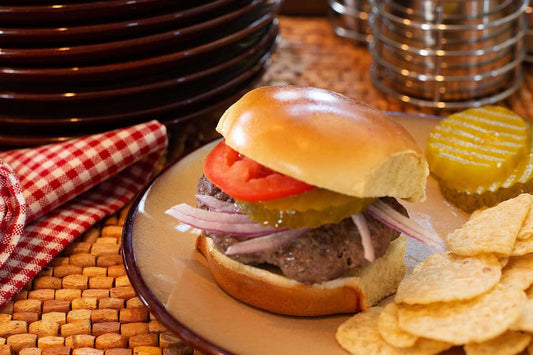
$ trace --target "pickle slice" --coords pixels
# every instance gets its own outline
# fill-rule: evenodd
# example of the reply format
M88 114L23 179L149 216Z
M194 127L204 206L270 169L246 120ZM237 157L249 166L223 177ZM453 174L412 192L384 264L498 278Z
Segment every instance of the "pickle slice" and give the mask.
M444 197L451 202L460 208L470 213L483 207L491 207L496 205L500 202L517 196L522 193L533 193L533 140L530 139L528 154L527 158L520 162L513 172L503 180L494 182L488 186L480 186L476 189L472 191L459 191L447 186L442 182L440 182L440 187Z
M505 181L508 177L527 156L529 143L529 127L525 120L506 108L494 106L487 106L480 108L470 109L454 114L443 120L434 128L429 137L426 146L426 155L431 173L437 177L449 188L460 191L473 191L482 186L487 186L499 181Z
M336 223L353 214L356 214L363 210L375 200L372 198L358 198L341 194L329 190L316 188L310 191L280 199L258 202L236 201L236 203L244 213L248 214L251 219L260 223L272 225L277 228L288 228L295 229L304 227L315 228L325 224Z

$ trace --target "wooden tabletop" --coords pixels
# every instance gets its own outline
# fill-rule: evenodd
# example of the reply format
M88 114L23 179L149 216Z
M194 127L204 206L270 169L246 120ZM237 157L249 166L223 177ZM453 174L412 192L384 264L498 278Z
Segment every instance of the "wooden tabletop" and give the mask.
M170 332L150 314L137 296L126 275L120 253L121 234L126 208L120 213L110 217L87 232L57 257L0 312L0 355L9 354L14 351L24 355L52 354L79 355L85 354L112 355L152 354L156 355L193 354L194 350ZM280 84L310 85L333 90L361 99L380 109L409 112L435 112L402 103L379 92L370 82L369 73L371 58L366 47L335 36L326 19L282 17L280 21L281 31L281 40L268 70L259 85ZM524 81L518 92L502 103L526 118L533 119L532 92L533 86L533 69L526 65ZM203 132L201 137L190 139L188 129L184 128L181 133L181 141L173 145L176 149L175 154L179 154L191 140L198 144L211 139L213 129L207 126L208 132Z

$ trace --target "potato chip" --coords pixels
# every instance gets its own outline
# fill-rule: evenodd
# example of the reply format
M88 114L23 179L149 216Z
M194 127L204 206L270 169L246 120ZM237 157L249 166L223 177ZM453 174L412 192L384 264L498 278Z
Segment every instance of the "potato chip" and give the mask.
M379 317L378 325L378 329L382 337L390 344L396 347L404 348L405 347L410 347L414 345L418 338L418 337L399 328L398 323L398 310L397 305L393 303L388 303L383 309Z
M533 253L533 238L529 238L531 239L517 239L511 253L511 256L519 256L524 255L529 253Z
M397 348L397 353L403 355L427 355L438 354L450 348L454 345L448 343L429 339L419 338L412 347L404 348Z
M518 288L524 290L530 287L533 283L533 254L528 254L521 256L516 256L509 258L508 264L502 269L502 276L500 282L501 284Z
M467 355L507 355L518 354L525 350L531 340L531 335L519 332L509 331L497 337L481 343L473 343L465 345L464 349Z
M533 286L530 286L529 288L525 290L527 298L533 298Z
M527 299L520 316L510 327L511 330L522 331L533 333L533 299Z
M383 311L383 307L373 307L365 311L357 314L350 318L338 327L336 334L336 338L339 344L346 350L354 355L367 355L371 354L390 355L426 355L437 354L448 349L453 345L444 342L421 338L417 339L413 346L402 348L397 348L387 343L381 335L378 329L378 325L381 312Z
M526 239L530 239L533 238L533 209L530 209L530 210L525 219L517 237L518 240Z
M514 198L503 202L493 207L484 210L471 217L464 225L448 235L446 241L450 249L457 254L467 256L473 256L488 253L494 253L500 257L505 257L511 254L516 239L532 203L533 196L526 194L522 194ZM501 228L503 220L505 223L505 228Z
M509 260L509 257L504 257L506 258L500 258L499 260L501 268L505 267L507 264Z
M398 354L395 348L388 344L381 336L378 330L378 320L382 307L372 307L365 311L357 314L350 318L339 326L336 333L337 342L347 351L354 355L363 355L374 354L393 355Z
M489 207L483 207L481 208L476 210L471 213L470 218L470 219L474 218L480 213Z
M501 274L501 268L499 260L493 255L489 254L476 257L468 257L460 256L450 253L443 253L432 255L416 266L411 274L405 277L399 285L394 301L410 304L424 304L473 298L491 289L499 282Z
M506 331L519 317L526 299L525 293L519 289L497 285L492 290L473 299L443 303L442 302L425 305L399 305L398 311L400 328L418 336L446 342L458 345L474 342L482 342L497 336Z

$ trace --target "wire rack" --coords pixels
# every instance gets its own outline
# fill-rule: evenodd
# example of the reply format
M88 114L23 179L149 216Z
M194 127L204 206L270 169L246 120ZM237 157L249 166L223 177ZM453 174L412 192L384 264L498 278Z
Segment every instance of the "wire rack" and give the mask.
M533 60L533 33L528 29L533 20L528 0L371 0L367 1L349 0L329 0L330 12L330 21L337 35L367 44L373 59L369 74L374 85L384 92L404 102L423 107L454 109L479 106L497 102L511 95L520 85L523 75L522 63L526 60Z

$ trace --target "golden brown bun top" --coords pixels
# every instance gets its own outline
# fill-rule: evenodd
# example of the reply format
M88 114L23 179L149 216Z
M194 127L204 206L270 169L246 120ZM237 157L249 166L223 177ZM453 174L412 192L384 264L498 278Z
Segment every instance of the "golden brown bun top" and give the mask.
M362 102L327 90L307 87L287 86L274 86L254 89L246 94L223 114L217 126L217 131L225 137L227 145L244 155L274 170L313 185L356 197L376 197L389 196L415 201L425 198L425 185L429 171L424 157L414 140L404 128L383 113Z

